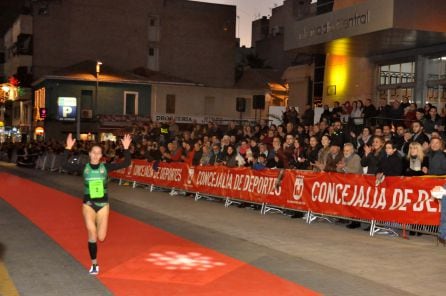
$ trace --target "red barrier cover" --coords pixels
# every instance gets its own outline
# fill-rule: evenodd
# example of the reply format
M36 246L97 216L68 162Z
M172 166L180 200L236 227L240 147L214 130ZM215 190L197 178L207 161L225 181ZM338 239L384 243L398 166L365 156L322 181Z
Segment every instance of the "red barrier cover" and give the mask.
M430 191L434 186L443 185L445 180L438 178L404 177L387 177L382 184L376 186L376 180L375 176L349 174L327 173L316 173L305 171L271 169L267 170L257 171L246 168L236 168L230 169L223 166L208 166L190 167L183 163L160 163L158 168L154 168L152 163L135 159L129 168L109 173L113 177L157 186L181 189L206 194L243 200L248 202L265 203L275 206L338 216L409 224L438 225L440 216L440 202L430 199Z
M149 162L142 160L132 160L131 165L125 169L112 172L109 175L114 178L124 179L130 181L135 181L139 183L156 185L161 187L165 187L181 189L186 189L188 174L188 166L184 163L170 163L160 162L155 167L153 162Z

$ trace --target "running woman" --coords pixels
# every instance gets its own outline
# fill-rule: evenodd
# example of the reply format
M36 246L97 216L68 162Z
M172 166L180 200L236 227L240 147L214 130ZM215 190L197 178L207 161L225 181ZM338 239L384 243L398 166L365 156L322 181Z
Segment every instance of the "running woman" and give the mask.
M84 186L84 195L82 209L85 224L88 234L88 248L92 264L89 273L96 276L99 272L99 266L97 260L97 240L104 241L106 237L107 231L109 211L109 201L107 191L107 182L108 172L124 168L129 166L131 162L130 152L128 150L132 140L130 135L126 134L121 141L124 148L124 161L119 163L101 163L102 153L102 147L96 144L92 146L89 152L89 161L86 165L80 164L65 163L63 168L69 172L78 172L83 174ZM69 134L66 140L66 150L65 155L68 160L68 151L72 149L76 141L72 138L72 134Z

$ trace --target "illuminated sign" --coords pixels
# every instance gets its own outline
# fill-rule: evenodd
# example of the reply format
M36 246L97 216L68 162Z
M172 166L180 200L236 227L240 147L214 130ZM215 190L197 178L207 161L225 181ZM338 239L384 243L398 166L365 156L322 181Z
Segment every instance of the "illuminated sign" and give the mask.
M42 127L36 127L35 132L36 135L43 135L44 133L44 128Z
M39 115L41 119L45 119L47 114L47 112L46 108L39 108Z
M77 112L77 99L74 97L58 97L57 104L58 104L58 108L57 119L63 121L74 121L76 120Z

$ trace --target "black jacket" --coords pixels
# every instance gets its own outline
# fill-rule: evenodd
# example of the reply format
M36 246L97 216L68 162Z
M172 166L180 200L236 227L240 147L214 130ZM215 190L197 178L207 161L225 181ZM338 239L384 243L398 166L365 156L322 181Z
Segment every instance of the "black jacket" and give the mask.
M401 176L403 171L403 162L397 151L395 151L391 156L387 155L382 159L381 160L378 165L377 173L382 173L386 176Z

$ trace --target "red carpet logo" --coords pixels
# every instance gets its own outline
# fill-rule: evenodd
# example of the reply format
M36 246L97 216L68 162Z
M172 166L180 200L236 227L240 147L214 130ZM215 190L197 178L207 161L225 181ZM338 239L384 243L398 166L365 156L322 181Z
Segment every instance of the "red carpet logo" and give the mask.
M183 253L183 254L176 252L170 251L162 253L151 253L149 258L146 259L146 261L150 262L167 270L187 270L206 271L213 268L223 266L227 264L220 262L215 262L212 257L201 255L203 254L195 252Z

